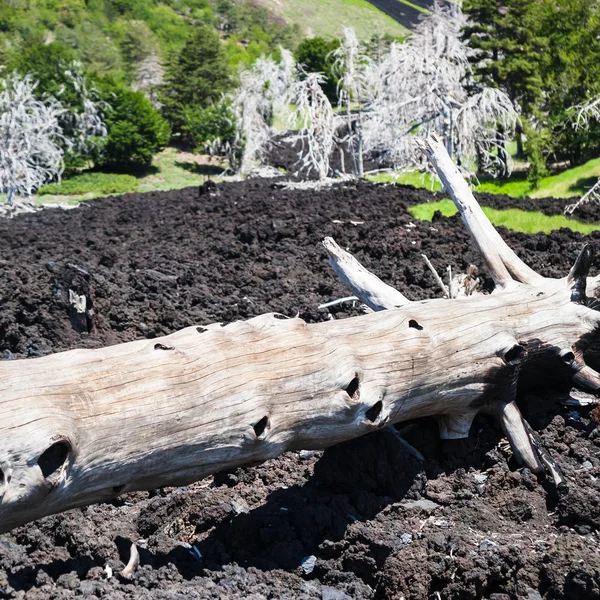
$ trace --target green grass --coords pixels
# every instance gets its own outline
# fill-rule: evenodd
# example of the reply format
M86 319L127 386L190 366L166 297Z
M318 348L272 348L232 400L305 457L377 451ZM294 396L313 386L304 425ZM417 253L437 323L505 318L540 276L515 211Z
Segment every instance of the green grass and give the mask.
M74 176L59 183L52 183L42 186L38 193L41 195L83 195L91 193L98 193L104 195L134 192L138 189L138 181L134 176L123 174L113 174L97 172L90 172Z
M540 232L547 233L563 228L568 228L573 231L585 234L600 230L600 223L583 223L574 219L570 219L562 215L547 216L539 212L516 209L496 209L484 206L481 208L495 226L503 226L514 231L525 233L536 233ZM411 215L420 220L431 221L434 212L438 210L446 217L456 214L457 210L453 202L448 199L435 202L418 204L409 208Z
M397 0L400 2L424 14L430 14L429 11L418 5L413 3L408 0Z
M438 180L429 174L416 171L411 172L397 173L392 172L388 173L387 172L370 175L366 177L368 180L379 183L396 183L406 185L411 185L414 187L427 189L433 191L441 191L441 186Z
M260 0L260 4L270 9L289 24L298 23L308 35L331 38L340 36L344 27L353 27L359 39L370 39L374 33L387 33L397 37L404 37L408 34L408 30L365 0L304 0L300 2L296 0Z
M174 148L168 148L155 156L152 167L135 175L110 174L90 172L81 174L64 180L61 185L51 184L42 187L36 198L36 203L63 203L74 204L78 202L108 195L136 191L140 192L155 191L164 191L200 185L209 177L215 179L219 177L223 170L218 164L196 164L193 155L180 153Z
M533 190L522 174L505 181L493 180L484 182L475 190L478 191L509 195L513 197L520 197L529 196L533 198L553 197L558 198L564 198L581 196L595 183L600 176L600 157L589 161L582 165L542 179L540 186L537 190Z

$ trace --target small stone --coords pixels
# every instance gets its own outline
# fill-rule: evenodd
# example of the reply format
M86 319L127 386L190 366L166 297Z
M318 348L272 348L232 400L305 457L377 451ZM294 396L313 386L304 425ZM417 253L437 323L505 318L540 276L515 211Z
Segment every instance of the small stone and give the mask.
M399 503L400 507L407 510L418 509L427 512L431 512L441 506L435 502L427 499L421 499L414 501L407 501Z
M400 536L400 540L403 545L408 545L412 544L413 540L412 534L404 533Z
M321 593L321 600L352 600L350 596L339 590L337 590L331 587L323 587Z
M488 539L483 539L479 544L479 549L482 550L488 550L497 546L499 545L497 543L493 541Z
M588 470L593 468L593 464L588 460L587 460L583 462L582 466L582 470Z
M487 481L489 475L481 474L478 473L473 475L474 478L478 483L483 484Z
M299 455L300 459L305 460L309 460L315 456L316 452L317 451L307 450L300 450Z
M231 500L231 505L233 510L236 515L241 514L246 514L250 512L249 506L243 498L239 497L236 497Z
M433 525L440 527L449 528L453 527L453 522L446 520L439 519L433 521Z
M316 556L312 555L304 557L301 561L301 567L305 574L311 574L314 569L316 562Z

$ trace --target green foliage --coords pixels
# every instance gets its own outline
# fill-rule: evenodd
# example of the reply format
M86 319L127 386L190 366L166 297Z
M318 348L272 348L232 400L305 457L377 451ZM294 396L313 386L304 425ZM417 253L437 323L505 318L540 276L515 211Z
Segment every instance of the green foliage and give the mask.
M287 48L294 48L300 40L301 36L300 28L296 25L286 25L275 19L268 10L255 4L238 0L216 0L215 4L217 17L220 23L221 29L229 35L235 35L249 43L263 41L269 54L280 46Z
M526 122L524 130L527 137L525 149L525 153L529 160L530 165L527 176L527 180L530 184L533 190L539 189L543 178L549 174L546 164L546 157L543 150L549 145L544 131L537 131Z
M502 226L521 233L536 233L540 232L547 233L564 228L587 235L600 229L600 224L590 223L585 223L560 215L549 216L537 211L525 211L518 209L498 209L482 206L483 211L495 226ZM409 212L417 219L431 221L435 211L439 211L446 217L454 215L458 212L453 202L447 198L438 202L419 204L409 208Z
M337 87L339 79L333 68L334 60L332 53L339 47L340 43L339 39L331 40L327 40L321 37L306 38L300 43L295 52L295 57L296 61L303 65L306 71L310 73L315 72L319 72L324 74L326 78L325 82L322 86L323 90L332 104L337 103Z
M159 46L158 40L155 35L144 21L136 20L127 20L123 19L116 22L112 28L113 35L115 35L127 73L132 77L135 77L139 64L153 53L157 53Z
M96 160L97 164L115 166L124 169L134 166L147 166L151 164L153 155L166 145L170 136L170 132L168 124L147 98L140 92L136 92L113 82L104 82L101 91L104 100L109 106L106 112L106 123L108 130L108 134Z
M276 19L269 10L243 1L181 0L0 0L0 65L7 65L34 44L42 45L51 40L71 49L75 58L83 63L88 71L129 83L135 78L137 64L152 53L157 55L164 62L171 54L178 54L198 27L209 26L213 29L220 29L230 66L249 64L262 54L277 52L279 45L292 49L301 38L299 26L289 26Z
M475 65L481 80L487 84L505 89L513 101L519 102L525 114L530 116L533 105L541 98L543 82L540 71L540 63L547 46L547 40L537 28L540 18L540 3L529 0L506 0L500 10L496 0L466 0L463 7L466 14L470 16L471 21L464 31L464 37L476 52Z
M195 30L181 51L167 66L161 98L164 113L169 121L174 132L181 133L185 124L184 111L188 109L206 108L211 104L220 100L223 94L233 87L233 76L223 46L217 33L211 28L204 26Z
M49 194L66 195L81 195L91 193L105 195L138 191L138 181L134 176L123 174L112 174L96 172L92 172L74 176L59 183L52 183L41 187L38 191L39 195Z
M593 123L589 131L575 130L568 121L570 108L600 93L600 14L596 0L505 0L500 8L496 0L465 0L464 9L473 22L465 29L465 37L476 51L476 71L482 81L505 88L513 100L519 102L526 117L533 117L537 124L537 142L529 145L531 153L527 156L533 166L532 181L538 181L543 172L543 157L569 161L574 166L600 153L600 123Z
M201 152L211 148L216 143L220 145L233 142L236 134L235 117L230 107L223 102L218 104L201 107L184 107L182 131L189 145L197 151Z

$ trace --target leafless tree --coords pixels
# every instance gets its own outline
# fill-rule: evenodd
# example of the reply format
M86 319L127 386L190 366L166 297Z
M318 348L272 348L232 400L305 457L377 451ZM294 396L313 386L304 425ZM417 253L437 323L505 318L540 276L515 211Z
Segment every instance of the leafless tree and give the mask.
M81 109L66 109L61 123L63 130L63 134L68 141L68 150L85 155L98 143L99 138L107 136L107 130L104 120L104 111L105 107L95 87L89 83L85 76L82 63L78 61L73 61L65 73L70 79L74 89L80 100Z
M352 169L355 177L364 177L363 160L362 110L375 81L373 63L367 54L363 45L358 39L353 29L345 27L343 31L343 36L337 49L333 51L334 63L334 69L339 74L338 91L338 103L345 108L347 132L346 137L343 141L347 142L352 160ZM354 119L352 112L353 105L355 109Z
M308 174L315 170L320 181L326 180L330 170L330 156L336 144L336 132L337 124L333 109L330 102L322 88L325 78L321 73L305 73L295 83L293 89L293 103L295 107L294 111L290 114L289 121L292 126L300 125L298 132L292 137L292 141L301 141L302 147L299 156L301 160L301 170L305 170Z
M254 165L262 162L272 136L273 119L278 110L288 105L291 99L290 93L293 88L295 62L291 53L282 48L279 63L271 57L259 57L251 68L240 73L240 88L231 96L236 125L235 139L229 153L231 162L235 170L245 173Z
M50 179L60 176L62 171L63 145L66 141L60 123L65 111L61 104L54 98L37 99L35 92L37 85L30 76L21 76L15 72L0 79L0 191L7 194L7 202L12 205L14 194L29 195Z
M136 80L132 89L141 91L149 98L155 108L160 107L157 91L159 85L163 84L164 70L160 62L155 50L151 54L141 61L138 67Z
M497 173L510 173L510 158L503 150L503 143L498 134L498 130L509 136L518 121L518 116L514 106L506 94L500 90L476 86L469 63L470 50L462 41L460 33L465 21L459 6L443 8L436 4L432 13L421 21L408 41L404 43L393 43L377 65L377 83L371 85L375 95L368 108L369 113L363 127L365 151L375 151L399 168L425 166L417 149L418 140L436 132L442 136L448 151L460 166L468 166L477 161L480 168Z

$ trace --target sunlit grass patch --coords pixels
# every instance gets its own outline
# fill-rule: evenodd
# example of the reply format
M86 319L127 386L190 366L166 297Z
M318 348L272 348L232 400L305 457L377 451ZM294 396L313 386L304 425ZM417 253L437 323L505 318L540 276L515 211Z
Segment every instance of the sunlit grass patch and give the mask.
M597 180L600 176L600 157L589 161L580 166L565 170L557 174L543 178L538 189L533 189L531 185L526 179L524 174L515 175L507 180L491 180L482 182L476 191L503 194L513 197L520 197L529 196L533 198L553 197L558 198L564 198L582 196Z
M369 175L366 178L371 181L379 183L396 183L404 185L410 185L417 188L421 188L433 191L441 191L441 186L439 181L429 173L423 173L416 171L399 173L393 172L386 172Z
M525 211L518 209L498 209L482 206L484 212L495 226L503 226L514 231L525 233L548 233L563 228L568 228L573 231L585 234L600 230L600 223L585 223L559 215L548 216L536 211ZM418 204L409 208L410 214L419 220L431 221L435 211L440 211L443 216L448 217L457 213L457 209L452 201L447 198L436 202Z

